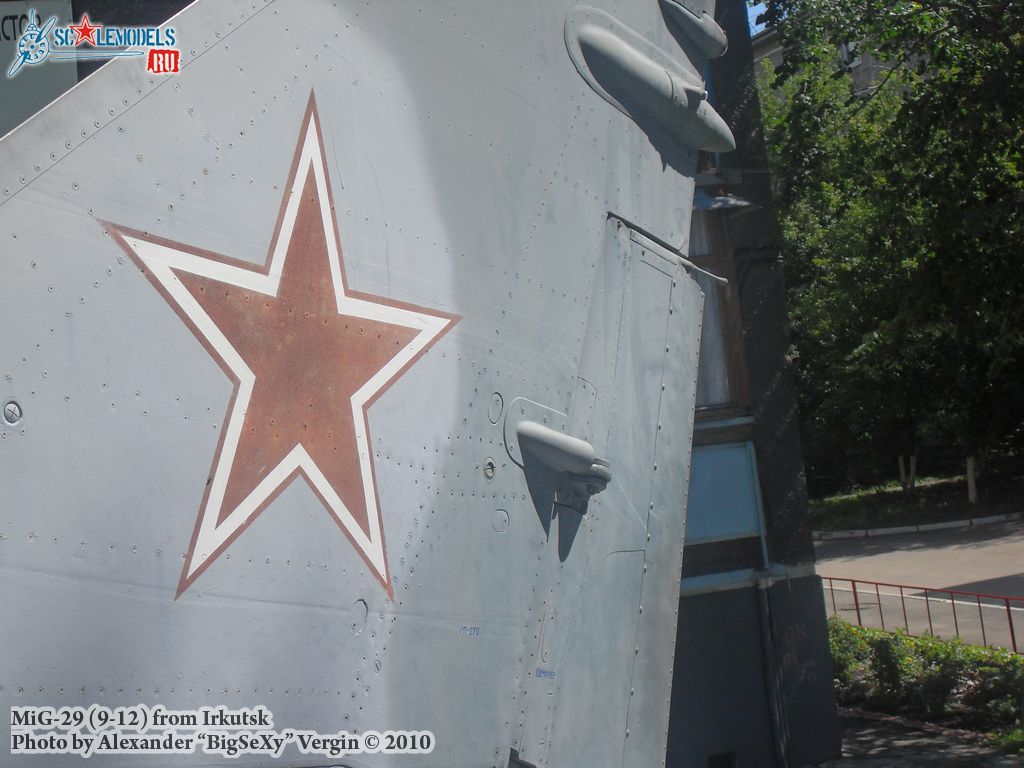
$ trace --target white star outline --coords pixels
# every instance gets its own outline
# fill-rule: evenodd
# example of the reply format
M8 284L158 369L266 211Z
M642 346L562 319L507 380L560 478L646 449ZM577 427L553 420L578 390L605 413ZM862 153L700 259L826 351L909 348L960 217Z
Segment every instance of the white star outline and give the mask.
M289 195L266 274L212 259L118 230L117 234L146 266L239 380L206 503L202 507L178 595L188 587L208 559L212 563L296 470L302 470L331 514L377 573L386 590L391 593L373 465L369 446L366 404L397 377L404 367L455 321L456 317L427 314L348 296L342 274L338 237L330 207L330 197L316 110L312 108ZM417 335L350 397L369 531L367 536L303 445L298 442L219 525L217 524L256 377L232 344L174 273L174 269L276 297L302 194L309 172L314 174L338 314L417 329Z

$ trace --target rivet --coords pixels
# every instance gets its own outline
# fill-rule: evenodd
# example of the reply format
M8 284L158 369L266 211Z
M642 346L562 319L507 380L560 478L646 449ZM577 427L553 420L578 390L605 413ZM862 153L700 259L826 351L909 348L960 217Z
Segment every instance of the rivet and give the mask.
M489 457L485 461L483 470L485 478L488 480L492 480L494 477L496 469L496 465L494 459Z

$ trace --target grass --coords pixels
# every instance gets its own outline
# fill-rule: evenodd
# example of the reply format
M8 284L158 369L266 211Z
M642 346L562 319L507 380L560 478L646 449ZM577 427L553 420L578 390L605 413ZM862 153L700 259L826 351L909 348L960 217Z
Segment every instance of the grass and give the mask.
M1024 728L1019 727L1000 733L995 734L992 739L997 748L1009 753L1015 753L1024 754Z
M896 482L881 486L857 489L848 493L811 500L809 506L811 524L814 530L837 530L890 527L934 523L1024 511L1024 477L1010 472L984 478L978 484L979 501L972 505L967 500L966 480L963 475L942 478L932 477L920 478L915 488L906 494Z

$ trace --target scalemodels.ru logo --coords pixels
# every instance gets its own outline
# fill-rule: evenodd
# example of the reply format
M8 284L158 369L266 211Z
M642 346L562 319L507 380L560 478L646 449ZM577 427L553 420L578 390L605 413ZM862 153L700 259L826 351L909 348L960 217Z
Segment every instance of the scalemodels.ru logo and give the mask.
M7 73L8 78L15 77L24 65L37 65L48 61L75 61L87 59L106 59L125 56L146 56L146 69L156 74L166 74L179 71L180 52L174 47L177 41L175 28L105 26L92 23L85 12L77 25L57 26L57 16L51 16L44 25L36 10L28 12L28 24L24 26L18 41L18 52ZM127 50L131 48L143 50Z

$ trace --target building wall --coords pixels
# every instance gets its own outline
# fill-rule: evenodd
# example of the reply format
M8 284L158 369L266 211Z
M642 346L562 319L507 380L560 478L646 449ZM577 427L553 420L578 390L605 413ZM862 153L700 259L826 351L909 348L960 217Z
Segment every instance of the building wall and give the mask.
M681 621L677 638L674 686L670 719L671 724L667 753L667 765L673 768L707 768L711 757L732 753L741 766L771 764L762 758L774 758L774 744L763 656L758 646L760 635L756 589L738 589L684 597L680 600Z
M730 38L729 52L711 63L711 91L715 106L735 132L737 151L707 158L699 183L711 205L705 213L708 236L694 234L692 259L731 281L716 297L719 307L704 322L718 322L728 353L720 354L710 344L702 346L701 366L726 366L734 385L727 402L699 410L695 434L667 766L676 767L803 765L839 756L839 736L821 585L814 571L793 376L787 355L789 343L783 274L777 246L777 231L756 90L746 5L742 0L719 0L715 16ZM702 378L714 382L715 375L702 371Z

